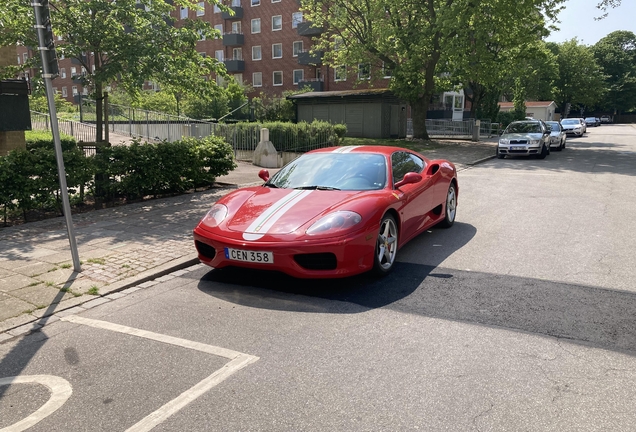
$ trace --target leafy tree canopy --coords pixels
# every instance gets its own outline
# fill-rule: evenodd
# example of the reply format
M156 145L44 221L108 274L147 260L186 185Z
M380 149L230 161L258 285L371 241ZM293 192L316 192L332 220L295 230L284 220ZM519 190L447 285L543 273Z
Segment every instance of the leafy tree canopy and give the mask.
M636 108L636 34L629 31L615 31L598 41L592 48L594 56L604 73L607 87L607 94L602 107L615 113L625 112Z

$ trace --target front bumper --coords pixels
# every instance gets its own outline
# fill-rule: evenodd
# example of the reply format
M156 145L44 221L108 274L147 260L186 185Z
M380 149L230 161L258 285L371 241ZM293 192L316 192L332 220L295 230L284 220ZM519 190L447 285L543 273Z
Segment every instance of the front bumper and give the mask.
M298 278L336 278L349 276L365 272L372 269L374 262L374 255L379 226L375 231L358 232L349 237L340 237L307 241L269 241L247 242L227 237L196 227L193 234L200 261L214 268L221 268L230 266L266 270L279 271ZM226 256L225 248L229 248L257 252L273 252L273 263L268 264L233 260Z
M514 145L499 145L498 150L500 154L505 155L516 156L520 156L535 155L541 153L541 146L539 145L526 146Z

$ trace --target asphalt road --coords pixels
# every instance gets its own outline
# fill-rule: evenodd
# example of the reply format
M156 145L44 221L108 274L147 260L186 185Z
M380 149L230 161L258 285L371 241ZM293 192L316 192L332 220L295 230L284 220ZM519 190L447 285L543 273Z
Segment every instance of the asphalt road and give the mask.
M589 129L586 137L570 139L564 152L553 152L546 160L496 159L461 172L457 223L450 230L434 229L418 237L400 251L395 272L381 281L364 276L338 281L298 281L279 275L240 271L212 271L202 266L178 277L50 325L26 338L0 345L0 379L17 375L27 382L0 386L0 428L29 420L29 414L41 409L32 430L133 431L413 431L629 431L636 425L636 357L636 277L634 257L636 234L636 127L616 125Z

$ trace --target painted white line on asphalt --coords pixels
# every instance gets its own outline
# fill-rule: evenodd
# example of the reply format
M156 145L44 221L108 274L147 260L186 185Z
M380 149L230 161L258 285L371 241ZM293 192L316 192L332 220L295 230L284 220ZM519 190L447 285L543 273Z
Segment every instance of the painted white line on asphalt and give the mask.
M227 378L237 371L258 360L258 358L250 355L243 354L229 362L220 369L216 371L208 377L146 417L130 428L125 432L142 432L149 431L158 425L190 403Z
M5 385L32 383L38 383L48 388L51 392L51 396L47 402L32 414L20 421L4 428L0 430L0 432L20 432L28 429L36 424L57 410L68 400L72 393L72 387L69 382L60 377L49 375L32 375L30 376L17 376L2 378L0 380L0 386Z
M91 319L74 315L61 318L61 320L139 337L194 350L227 358L232 360L209 376L164 405L128 429L127 432L136 432L149 431L193 401L214 387L239 370L256 361L260 358L258 357L223 348L156 333L99 320Z
M62 318L60 320L71 322L88 326L135 336L182 347L211 354L230 359L234 359L243 354L239 352L223 348L205 344L165 335L103 321L86 318L75 315L70 315Z

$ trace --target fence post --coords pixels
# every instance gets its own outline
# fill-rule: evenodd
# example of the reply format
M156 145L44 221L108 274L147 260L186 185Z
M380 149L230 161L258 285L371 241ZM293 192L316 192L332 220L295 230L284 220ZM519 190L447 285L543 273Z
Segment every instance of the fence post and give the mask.
M71 121L70 124L70 135L75 138L76 138L74 134L74 128L73 123L75 122Z
M473 128L472 133L472 141L477 142L479 141L480 135L480 120L477 120L473 119L473 125L472 123Z

